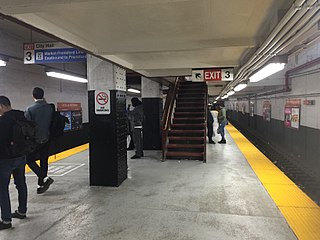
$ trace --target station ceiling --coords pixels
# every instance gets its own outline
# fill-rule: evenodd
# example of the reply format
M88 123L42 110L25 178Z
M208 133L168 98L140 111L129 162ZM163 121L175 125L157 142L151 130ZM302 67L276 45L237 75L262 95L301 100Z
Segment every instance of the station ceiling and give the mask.
M150 78L182 76L190 76L192 68L223 67L234 67L236 71L244 62L247 57L261 44L289 7L293 4L294 0L57 0L53 1L35 0L0 0L0 13L11 17L55 36L62 40ZM225 83L210 86L212 94L219 94Z

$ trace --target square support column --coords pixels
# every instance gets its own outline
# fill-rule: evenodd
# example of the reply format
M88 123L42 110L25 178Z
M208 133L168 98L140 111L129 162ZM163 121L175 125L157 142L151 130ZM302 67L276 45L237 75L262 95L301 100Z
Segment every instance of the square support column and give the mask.
M121 89L125 89L125 70L122 69L108 62L102 60L93 56L88 56L87 64L88 80L89 117L90 131L90 144L89 151L90 157L89 161L90 165L90 185L99 186L119 186L127 177L127 154L126 147L127 129L126 102L126 93Z

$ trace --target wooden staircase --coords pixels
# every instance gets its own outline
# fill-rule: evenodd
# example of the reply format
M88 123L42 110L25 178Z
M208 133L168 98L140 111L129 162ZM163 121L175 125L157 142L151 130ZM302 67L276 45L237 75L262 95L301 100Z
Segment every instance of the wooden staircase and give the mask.
M167 144L166 159L180 159L201 160L205 162L206 158L206 117L207 95L207 85L203 82L180 82L178 90L176 104L173 120L168 135L169 143Z

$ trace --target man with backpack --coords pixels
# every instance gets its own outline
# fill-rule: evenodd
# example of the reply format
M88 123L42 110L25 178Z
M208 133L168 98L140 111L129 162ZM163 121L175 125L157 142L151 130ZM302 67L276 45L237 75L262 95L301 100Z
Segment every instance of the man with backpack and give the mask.
M27 164L38 177L38 184L37 193L41 194L48 190L48 189L54 180L47 176L48 170L48 160L50 143L49 138L49 132L51 124L52 119L53 111L52 107L45 101L44 96L44 90L36 86L33 90L33 96L35 103L27 108L25 112L25 117L30 120L36 123L36 141L38 145L35 151L27 155ZM35 162L40 158L40 166Z
M26 218L27 206L27 187L25 179L25 168L26 160L24 155L13 151L13 147L15 144L13 140L14 128L18 119L24 119L24 114L22 111L12 110L10 100L4 96L0 96L0 167L0 203L1 213L0 230L11 228L12 226L11 222L13 218L17 218L22 219ZM18 191L18 201L19 203L18 210L11 214L11 208L9 190L9 186L11 175L13 175L15 184Z

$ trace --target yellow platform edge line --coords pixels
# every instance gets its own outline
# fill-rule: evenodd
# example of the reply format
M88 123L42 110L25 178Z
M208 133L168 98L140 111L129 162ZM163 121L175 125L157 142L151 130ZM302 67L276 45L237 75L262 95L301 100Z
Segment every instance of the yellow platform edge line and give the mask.
M59 161L68 157L86 150L89 148L89 143L88 143L81 145L56 154L50 156L48 160L49 164L55 162ZM26 173L31 171L31 170L26 164Z
M320 239L320 229L319 225L320 221L320 207L295 184L287 178L283 178L283 172L266 157L261 158L257 151L261 153L251 142L232 125L228 124L226 128L236 144L263 185L293 231L300 240L316 240ZM278 173L271 176L266 176L271 169L266 166L271 164L270 163L274 165L274 169L272 166L272 172L278 171ZM292 189L295 193L295 197L292 200ZM262 164L256 164L257 161L261 162ZM265 164L267 160L270 164ZM258 159L255 158L259 155Z

